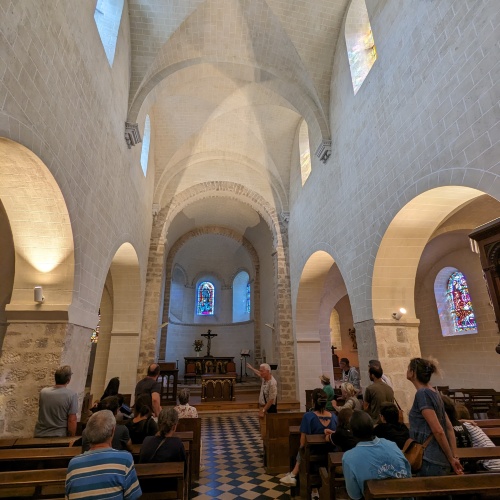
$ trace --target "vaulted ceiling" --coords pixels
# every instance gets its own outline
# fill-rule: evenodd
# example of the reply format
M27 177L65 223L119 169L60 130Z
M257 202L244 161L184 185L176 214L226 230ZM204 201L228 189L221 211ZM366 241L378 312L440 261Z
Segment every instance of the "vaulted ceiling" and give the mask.
M143 123L147 113L151 117L154 149L154 201L163 208L177 195L197 184L215 181L225 181L243 186L266 199L277 212L289 211L290 177L299 173L297 131L303 119L307 122L310 134L320 140L329 138L328 108L333 58L349 0L133 0L128 0L132 50L129 120ZM255 222L247 212L225 202L223 206L232 208L223 218L224 224L243 232L242 214L247 213L248 228ZM196 207L185 215L187 219L204 220L208 208L197 200Z

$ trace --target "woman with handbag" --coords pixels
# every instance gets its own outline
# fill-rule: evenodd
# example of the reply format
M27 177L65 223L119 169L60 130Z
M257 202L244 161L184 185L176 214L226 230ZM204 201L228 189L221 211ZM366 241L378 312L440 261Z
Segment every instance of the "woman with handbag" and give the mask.
M154 436L150 436L146 437L141 447L140 454L140 463L182 462L186 463L186 456L184 446L180 438L174 436L179 417L174 407L167 409L162 409L158 418L158 424L159 432Z
M456 443L453 428L446 414L443 402L439 393L430 383L431 375L438 372L437 362L420 358L412 358L409 364L407 372L407 378L416 387L416 391L414 402L409 414L410 428L410 438L424 446L420 476L434 476L447 475L453 472L457 474L463 474L463 469L458 458L456 458Z

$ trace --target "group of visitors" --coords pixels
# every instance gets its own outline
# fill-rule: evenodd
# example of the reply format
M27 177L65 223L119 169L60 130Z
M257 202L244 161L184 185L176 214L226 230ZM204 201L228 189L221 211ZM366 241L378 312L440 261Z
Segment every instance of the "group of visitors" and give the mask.
M136 385L133 415L129 419L119 412L124 400L119 393L119 377L111 379L103 395L91 409L92 413L82 434L82 454L72 459L69 463L66 480L66 498L93 498L97 499L116 498L134 500L142 495L131 453L133 444L141 444L139 463L169 462L187 462L183 442L174 435L179 419L198 417L196 408L189 405L189 391L183 388L179 393L179 405L173 408L160 409L159 365L153 364L148 367L147 376ZM38 420L35 429L35 437L53 437L76 436L76 415L78 406L76 393L67 387L71 379L71 367L63 366L55 371L55 386L41 389Z
M306 434L325 434L326 441L332 444L335 450L344 452L342 466L348 494L353 500L362 499L364 482L369 479L398 478L411 477L411 467L402 450L410 438L424 446L423 462L418 476L433 476L464 473L464 467L456 456L456 447L471 446L476 441L476 446L494 446L482 430L469 421L460 419L469 419L464 406L459 416L452 400L439 393L430 383L432 375L438 372L437 361L418 358L411 359L405 376L416 388L414 401L409 414L409 427L400 421L400 409L396 403L390 379L384 375L382 367L378 360L370 360L368 367L369 378L372 383L365 389L363 402L360 398L359 374L355 368L349 366L349 361L344 358L339 361L342 369L342 378L339 382L342 396L337 400L328 375L324 374L320 377L323 388L313 390L313 409L304 415L300 429L301 433L300 449L294 469L279 480L283 485L295 486ZM500 470L500 461L485 461L490 470ZM318 490L313 488L311 494L313 500L319 498Z

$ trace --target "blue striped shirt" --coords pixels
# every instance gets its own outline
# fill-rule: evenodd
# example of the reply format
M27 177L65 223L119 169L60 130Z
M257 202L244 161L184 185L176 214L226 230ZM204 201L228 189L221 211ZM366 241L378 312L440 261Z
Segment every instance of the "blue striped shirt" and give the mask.
M134 500L140 498L142 493L134 466L132 455L125 451L120 451L109 448L91 450L73 458L69 463L66 477L65 496L66 500L87 499L112 500Z

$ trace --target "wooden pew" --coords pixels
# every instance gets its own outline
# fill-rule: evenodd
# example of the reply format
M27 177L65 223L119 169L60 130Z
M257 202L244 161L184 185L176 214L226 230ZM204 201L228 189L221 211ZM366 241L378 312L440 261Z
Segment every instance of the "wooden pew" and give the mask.
M32 448L41 447L45 448L50 447L57 447L72 446L75 441L79 440L82 436L77 436L73 437L57 437L35 438L20 438L16 440L13 446L15 448Z
M0 449L8 448L12 448L17 440L17 438L1 438L0 441Z
M495 427L493 428L484 428L482 429L485 434L492 440L495 445L499 446L500 444L500 427Z
M484 429L485 428L489 428L500 427L500 419L481 419L479 420L475 420L476 424L480 427Z
M398 479L392 479L372 480L366 481L364 495L365 500L408 497L423 497L443 495L470 495L484 493L494 493L500 491L500 474L496 473L489 474L455 475L427 477L417 477Z
M304 412L282 412L273 414L266 414L264 425L265 425L264 442L265 466L267 474L281 474L289 471L290 467L289 430L290 426L296 426L300 425Z
M74 457L81 454L81 449L78 447L53 447L49 448L22 448L0 449L0 471L15 471L35 469L41 469L62 468L67 467L70 460Z
M43 488L48 487L52 490L55 486L61 493L50 493L50 499L63 499L66 474L66 468L59 468L55 469L47 469L9 472L0 472L0 498L44 498ZM185 499L184 490L184 464L180 462L171 462L155 464L139 464L135 466L140 483L146 487L151 485L160 489L161 495L155 492L147 493L141 497L146 500L156 498L172 498ZM163 480L168 478L176 479L174 490L168 492L162 492L165 488L164 480L157 487L153 480Z
M316 435L306 435L306 440L303 461L300 468L300 494L301 498L310 498L312 487L321 487L321 480L319 472L319 468L327 465L328 455L328 450L332 447L326 442L324 433Z
M199 478L201 453L201 418L180 418L177 427L177 432L193 432L193 437L190 448L191 462L191 475L192 479L196 480Z

